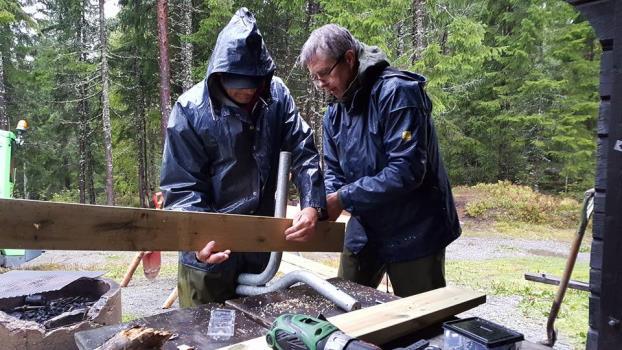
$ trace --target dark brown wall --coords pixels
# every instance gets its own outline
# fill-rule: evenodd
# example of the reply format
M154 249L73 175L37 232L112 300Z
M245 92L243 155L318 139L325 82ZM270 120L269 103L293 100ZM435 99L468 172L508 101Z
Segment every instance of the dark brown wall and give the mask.
M601 101L598 121L597 170L595 188L595 206L593 228L593 239L590 266L589 328L587 346L588 350L622 350L622 328L620 324L622 320L622 1L610 0L569 0L589 21L594 28L603 48L601 64L601 76L600 91Z

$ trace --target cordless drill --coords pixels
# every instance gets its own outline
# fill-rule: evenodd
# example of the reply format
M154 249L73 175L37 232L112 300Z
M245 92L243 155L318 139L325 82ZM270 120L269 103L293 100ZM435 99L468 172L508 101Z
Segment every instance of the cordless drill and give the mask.
M266 336L266 340L268 344L272 349L283 350L381 350L381 348L367 342L350 337L341 331L327 320L303 315L285 314L280 316L274 321L270 330Z

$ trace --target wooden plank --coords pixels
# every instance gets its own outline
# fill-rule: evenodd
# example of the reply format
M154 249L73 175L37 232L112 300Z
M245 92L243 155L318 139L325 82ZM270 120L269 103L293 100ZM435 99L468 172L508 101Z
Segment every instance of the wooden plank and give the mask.
M598 136L607 136L609 132L609 123L611 112L611 100L601 100L599 108L599 113L597 123L597 127L596 131Z
M601 97L601 102L610 98L613 90L614 73L613 64L613 56L614 54L610 47L603 47L603 52L601 56L600 81L599 93ZM606 46L612 46L611 44Z
M455 287L446 287L424 293L336 316L327 319L350 336L363 339L375 344L382 344L444 320L452 316L470 309L485 302L486 298L484 294ZM264 337L260 337L223 348L232 350L255 349L268 349Z
M586 347L586 349L597 349L598 343L598 338L599 334L597 330L590 328L589 327L588 333Z
M590 290L593 294L598 295L600 295L601 291L601 289L602 271L597 269L590 269L590 280L589 284Z
M307 270L312 272L325 279L336 277L338 274L338 269L315 261L292 253L284 253L279 270L281 272L285 274L297 270ZM384 277L380 284L378 285L377 290L387 293L393 293L393 288Z
M292 253L284 253L283 255L282 262L285 262L296 268L294 270L307 270L312 272L316 274L325 279L335 277L337 276L337 268L331 267L321 263L303 257Z
M594 195L594 213L605 213L606 208L605 207L606 200L606 196L605 192L598 190L597 190Z
M594 269L601 269L602 267L603 242L605 242L603 240L595 239L593 239L591 247L590 258L590 267Z
M26 249L136 251L165 251L198 250L211 240L217 241L217 249L229 249L240 252L245 251L259 252L276 251L323 251L342 252L345 225L341 223L327 222L318 222L316 235L309 241L304 243L286 241L283 233L292 223L292 219L281 219L269 217L191 212L178 212L162 210L103 206L9 199L0 199L0 226L2 230L0 237L0 247Z
M594 305L590 304L590 317L596 320L597 326L591 326L599 332L597 344L597 348L601 350L619 350L622 343L622 265L620 263L620 253L622 249L622 198L622 136L622 1L615 1L615 9L611 15L615 20L609 24L613 31L612 50L613 68L609 76L612 80L611 105L611 111L609 125L609 147L607 157L606 193L604 209L605 219L601 257L601 290L599 303ZM591 313L593 307L595 312Z
M613 37L614 33L613 26L611 25L614 21L614 8L615 0L593 0L589 1L583 0L569 0L568 2L576 7L589 21L600 39L608 39Z
M589 314L588 323L590 327L596 330L601 330L600 319L600 311L601 311L600 307L601 303L600 296L593 294L591 294L588 298L589 310Z
M594 213L593 216L593 228L592 232L593 234L593 238L599 239L603 240L603 234L605 222L605 214L603 213Z
M608 152L609 144L607 137L600 136L597 141L597 153L596 166L595 185L595 189L602 193L606 190L607 182L607 156Z

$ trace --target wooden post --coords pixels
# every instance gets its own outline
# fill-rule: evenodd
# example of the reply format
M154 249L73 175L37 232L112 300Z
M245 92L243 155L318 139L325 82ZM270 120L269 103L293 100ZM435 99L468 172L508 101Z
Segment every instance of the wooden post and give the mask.
M178 289L176 286L175 288L168 297L162 306L162 309L169 309L178 297Z
M127 287L135 271L142 260L142 258L146 252L142 251L137 253L132 261L128 267L128 269L120 285L122 287Z

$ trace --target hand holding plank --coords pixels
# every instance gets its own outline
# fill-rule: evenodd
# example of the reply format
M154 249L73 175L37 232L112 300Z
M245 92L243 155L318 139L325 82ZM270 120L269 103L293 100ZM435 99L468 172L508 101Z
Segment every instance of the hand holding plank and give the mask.
M215 251L214 252L216 243L215 241L210 241L204 248L199 251L195 252L196 259L204 263L215 264L219 264L227 260L232 251L226 250L221 252Z
M308 207L305 208L295 215L291 226L285 232L285 237L287 241L305 242L315 235L315 231L316 224L318 220L318 214L315 208Z

